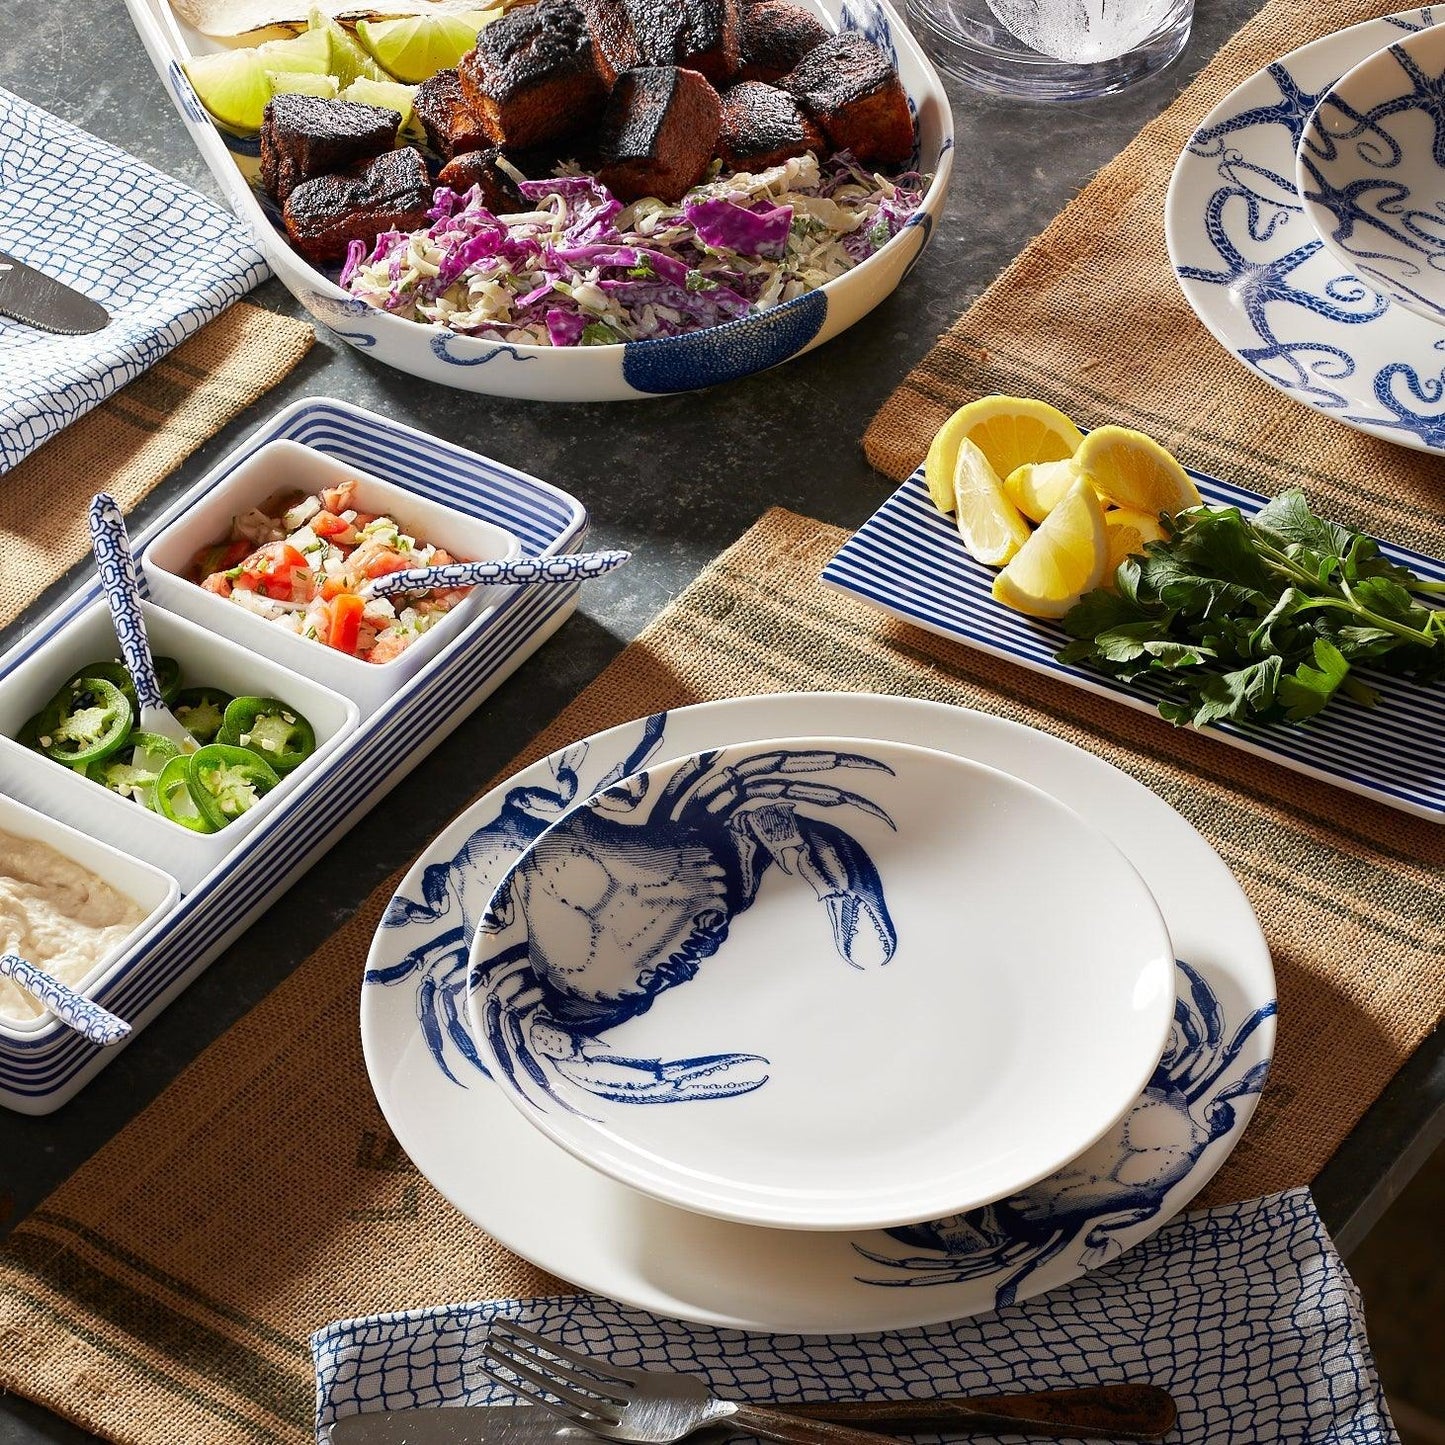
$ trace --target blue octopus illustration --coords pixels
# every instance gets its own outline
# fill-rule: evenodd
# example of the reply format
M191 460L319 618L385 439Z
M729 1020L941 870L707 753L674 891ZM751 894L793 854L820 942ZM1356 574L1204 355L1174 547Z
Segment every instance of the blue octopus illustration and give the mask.
M996 1308L1013 1303L1022 1284L1051 1261L1078 1243L1077 1263L1090 1268L1106 1262L1124 1249L1123 1235L1161 1213L1171 1190L1190 1174L1206 1149L1229 1133L1236 1123L1235 1100L1261 1092L1270 1063L1264 1059L1233 1078L1242 1049L1256 1030L1277 1011L1273 1001L1250 1014L1228 1038L1222 1007L1209 983L1186 962L1176 960L1179 983L1172 1034L1159 1065L1138 1104L1111 1133L1054 1176L998 1203L937 1222L886 1231L897 1243L915 1252L896 1254L854 1244L860 1255L891 1273L883 1277L859 1275L861 1283L884 1286L952 1285L997 1276Z
M893 825L885 811L861 794L818 779L844 771L892 774L887 765L857 752L782 748L729 757L718 751L700 753L660 786L646 774L625 778L541 837L515 867L480 926L503 937L471 983L486 990L479 1026L510 1083L541 1107L575 1108L556 1086L562 1080L599 1099L627 1103L673 1103L732 1097L758 1089L767 1079L768 1059L737 1052L668 1060L619 1055L602 1036L650 1009L662 992L689 981L726 940L732 921L753 904L764 875L773 867L809 886L826 910L837 952L853 967L887 964L897 944L876 866L850 832L801 809L856 809Z

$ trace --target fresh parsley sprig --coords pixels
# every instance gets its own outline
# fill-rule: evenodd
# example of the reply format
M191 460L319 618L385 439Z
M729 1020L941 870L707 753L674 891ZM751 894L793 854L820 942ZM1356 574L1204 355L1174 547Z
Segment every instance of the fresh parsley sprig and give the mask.
M1124 682L1152 681L1163 689L1159 712L1172 723L1205 725L1219 721L1300 722L1319 713L1339 694L1372 706L1379 694L1355 674L1356 665L1425 682L1445 677L1445 611L1426 605L1421 596L1445 593L1445 583L1430 582L1389 561L1373 540L1314 514L1300 490L1282 493L1251 518L1234 508L1197 507L1163 519L1168 536L1118 566L1114 589L1100 588L1085 595L1062 620L1073 640L1057 654L1061 662L1087 665Z

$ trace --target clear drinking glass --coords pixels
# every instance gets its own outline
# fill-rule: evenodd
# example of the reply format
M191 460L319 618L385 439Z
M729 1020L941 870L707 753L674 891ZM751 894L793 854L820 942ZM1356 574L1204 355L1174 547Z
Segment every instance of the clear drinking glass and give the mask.
M1160 70L1178 55L1188 39L1195 0L908 0L909 18L917 38L940 69L984 91L1037 100L1081 100L1115 93Z

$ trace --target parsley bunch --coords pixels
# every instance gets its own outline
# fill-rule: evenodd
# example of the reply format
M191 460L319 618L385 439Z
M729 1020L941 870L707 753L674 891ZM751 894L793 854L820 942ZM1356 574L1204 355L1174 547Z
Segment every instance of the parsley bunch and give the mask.
M1062 621L1073 640L1056 655L1064 663L1085 664L1124 682L1150 680L1164 688L1158 711L1171 723L1202 726L1218 721L1299 722L1318 714L1339 694L1372 706L1379 694L1355 674L1355 665L1423 681L1445 676L1445 612L1425 605L1416 594L1445 593L1445 583L1428 582L1383 557L1375 541L1314 515L1301 491L1291 490L1274 499L1252 518L1233 508L1197 507L1163 519L1169 536L1118 566L1115 591L1101 588L1084 595Z

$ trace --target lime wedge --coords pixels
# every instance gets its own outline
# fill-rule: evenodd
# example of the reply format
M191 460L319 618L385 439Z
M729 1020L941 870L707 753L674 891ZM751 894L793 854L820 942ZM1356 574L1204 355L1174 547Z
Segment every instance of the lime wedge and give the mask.
M362 43L381 66L399 81L416 84L426 80L441 70L452 67L475 46L478 32L492 16L486 12L455 12L377 21L359 21L356 32Z
M383 82L390 78L344 28L313 5L308 16L309 33L319 33L326 37L329 48L329 68L344 89L360 77Z
M297 72L324 75L330 71L330 42L324 32L308 31L286 40L270 42L257 48L258 57L267 70Z
M272 83L256 50L242 49L195 57L184 65L185 72L202 103L219 124L239 134L253 134L260 130L265 106L273 94Z
M392 108L400 114L402 132L412 125L414 87L393 81L377 81L362 77L352 82L341 94L341 100Z
M340 87L336 77L328 74L314 74L306 72L268 71L267 76L274 94L292 93L316 96L331 99L337 98Z

